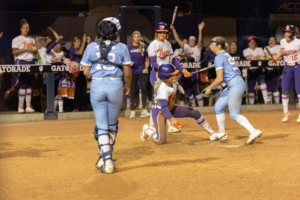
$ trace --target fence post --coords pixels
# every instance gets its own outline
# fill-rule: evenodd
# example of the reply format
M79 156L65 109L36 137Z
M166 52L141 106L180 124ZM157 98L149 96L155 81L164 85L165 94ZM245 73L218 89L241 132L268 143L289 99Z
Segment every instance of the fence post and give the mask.
M54 91L55 91L54 89L55 85L54 80L54 73L52 72L48 73L47 74L47 87L46 85L47 91L47 100L46 98L47 104L47 113L53 113L54 111L54 94L55 96Z

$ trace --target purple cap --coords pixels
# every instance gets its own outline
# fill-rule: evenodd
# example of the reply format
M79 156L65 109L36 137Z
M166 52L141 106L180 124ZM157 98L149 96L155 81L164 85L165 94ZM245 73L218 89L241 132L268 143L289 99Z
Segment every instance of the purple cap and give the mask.
M55 45L59 44L64 45L65 43L66 42L59 41L55 43L57 44Z

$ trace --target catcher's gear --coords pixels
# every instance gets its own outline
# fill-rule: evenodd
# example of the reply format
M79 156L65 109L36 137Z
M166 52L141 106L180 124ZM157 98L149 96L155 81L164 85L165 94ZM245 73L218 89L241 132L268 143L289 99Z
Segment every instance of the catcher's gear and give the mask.
M121 26L119 20L114 17L108 17L99 22L98 26L98 33L106 39L113 40L115 41L117 32L121 29Z
M205 92L208 87L206 87L203 91L202 89L201 95L202 93L203 97L212 98L214 98L218 96L222 93L223 90L222 87L218 87L220 86L216 87L212 89L211 90L210 94L208 95L205 94Z
M295 27L292 25L288 25L285 27L285 31L284 29L283 33L288 32L290 33L289 37L290 39L294 39L295 35Z

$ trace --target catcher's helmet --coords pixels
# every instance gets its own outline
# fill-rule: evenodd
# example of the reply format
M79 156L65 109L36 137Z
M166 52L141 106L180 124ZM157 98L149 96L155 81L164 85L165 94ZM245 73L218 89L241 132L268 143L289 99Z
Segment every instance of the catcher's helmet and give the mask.
M289 38L293 39L295 36L295 27L292 25L288 25L285 27L285 31L284 29L283 33L288 32L290 32Z
M108 17L104 19L98 24L98 32L104 39L115 40L117 37L116 32L118 32L121 28L121 26L119 20L114 17Z
M159 66L158 71L158 78L161 80L166 81L168 80L172 82L174 81L178 81L175 79L176 80L172 79L175 78L179 79L180 78L180 74L178 69L176 69L174 65L170 64L163 64Z

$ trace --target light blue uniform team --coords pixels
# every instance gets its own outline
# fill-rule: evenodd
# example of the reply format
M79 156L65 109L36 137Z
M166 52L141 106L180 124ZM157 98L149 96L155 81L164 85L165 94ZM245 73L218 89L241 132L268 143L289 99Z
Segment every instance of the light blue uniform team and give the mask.
M215 109L216 115L220 115L224 113L224 108L228 106L230 113L232 119L236 121L237 121L237 119L240 115L240 110L242 99L242 97L246 88L245 82L244 81L241 76L241 73L239 69L236 65L233 58L227 53L225 51L221 51L215 58L215 67L216 71L222 69L223 69L223 81L227 84L227 88L224 89L215 105Z

